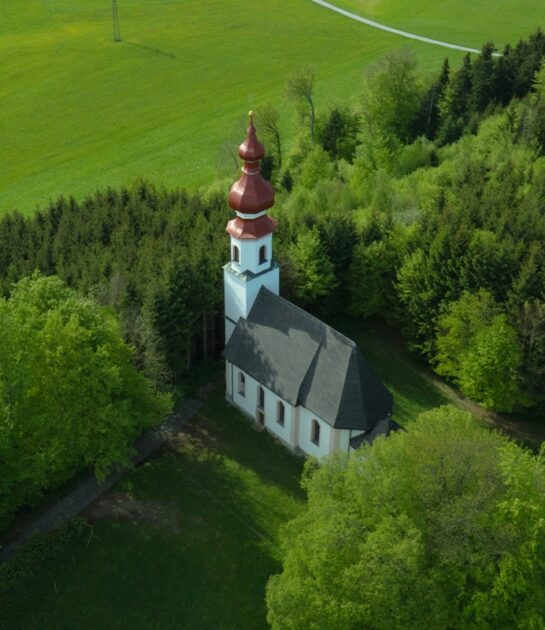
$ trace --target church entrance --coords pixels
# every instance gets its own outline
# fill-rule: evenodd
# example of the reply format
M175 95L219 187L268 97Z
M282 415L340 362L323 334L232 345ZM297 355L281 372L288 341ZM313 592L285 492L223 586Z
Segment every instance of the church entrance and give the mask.
M265 421L265 419L264 412L258 408L256 416L256 420L258 427L264 427Z

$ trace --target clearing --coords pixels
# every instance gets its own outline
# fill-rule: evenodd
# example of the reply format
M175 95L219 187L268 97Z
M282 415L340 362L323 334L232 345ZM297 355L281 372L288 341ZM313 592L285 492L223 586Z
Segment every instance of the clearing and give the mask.
M279 527L303 509L304 495L299 485L304 460L293 456L266 433L258 433L236 410L226 404L221 386L177 437L148 462L137 468L85 512L94 530L89 540L88 533L66 544L59 555L38 568L37 573L0 598L1 630L77 628L81 630L151 628L158 630L188 628L258 629L266 627L265 586L270 575L280 569L280 555L277 547ZM395 419L405 426L423 411L448 402L461 405L494 427L499 419L466 400L434 376L427 368L406 350L398 335L380 321L365 322L341 317L333 324L360 344L363 352L395 396ZM537 424L529 424L534 430L533 439L539 433ZM520 433L520 423L512 421Z
M266 627L264 591L269 575L279 570L278 532L280 525L295 516L303 505L304 497L299 485L303 460L293 456L266 434L259 434L234 410L225 403L222 390L212 395L201 411L159 455L138 468L88 509L86 516L94 526L90 542L87 534L66 544L60 555L40 567L38 573L0 599L2 629L31 628L49 629L76 628L83 630L130 628L213 628L252 629Z

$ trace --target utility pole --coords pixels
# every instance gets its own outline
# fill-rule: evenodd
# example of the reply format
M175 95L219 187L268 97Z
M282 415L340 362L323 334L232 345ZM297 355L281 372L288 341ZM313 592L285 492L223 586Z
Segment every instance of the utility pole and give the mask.
M117 0L112 0L112 8L113 26L114 42L121 42L120 28L119 23L118 9L117 4Z

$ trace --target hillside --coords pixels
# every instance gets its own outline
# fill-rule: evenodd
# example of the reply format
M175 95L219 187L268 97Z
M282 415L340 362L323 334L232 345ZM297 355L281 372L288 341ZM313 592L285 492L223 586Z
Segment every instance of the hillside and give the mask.
M2 147L0 162L0 212L17 208L26 214L60 193L81 196L91 190L129 182L142 175L164 185L196 188L222 173L226 160L219 147L238 140L246 111L267 101L282 104L285 81L295 67L312 63L318 78L317 98L320 102L345 101L360 92L362 67L391 49L407 46L415 52L423 69L437 68L446 50L406 40L353 22L313 4L310 0L289 0L244 4L230 0L138 0L118 3L123 43L114 44L109 3L99 6L80 0L28 1L16 0L4 7L0 26L1 82L0 112ZM513 38L535 27L535 21L521 11L521 21L509 20ZM288 132L293 113L289 107L281 123ZM470 41L477 46L486 36L485 28ZM449 56L458 63L458 54L448 50Z
M480 0L476 2L453 0L443 0L439 2L432 0L421 0L417 3L404 0L335 0L334 4L362 16L395 28L465 46L480 48L485 41L493 41L500 49L533 31L539 26L545 27L545 7L540 0Z

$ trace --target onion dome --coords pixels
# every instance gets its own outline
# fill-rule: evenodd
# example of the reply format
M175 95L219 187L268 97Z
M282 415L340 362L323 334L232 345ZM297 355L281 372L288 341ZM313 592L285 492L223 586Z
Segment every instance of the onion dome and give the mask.
M258 140L253 122L253 112L249 113L250 120L246 138L239 148L239 155L244 162L240 179L231 187L228 199L230 207L241 214L247 215L258 214L272 207L274 203L274 190L271 184L261 176L259 162L265 155L265 148Z
M259 239L274 232L276 228L277 221L265 214L255 219L247 220L237 217L228 222L226 230L231 236L240 239Z
M253 162L263 159L265 153L265 149L262 143L259 142L253 122L254 113L250 111L249 114L249 126L247 130L247 137L243 143L239 146L239 155L242 160Z

